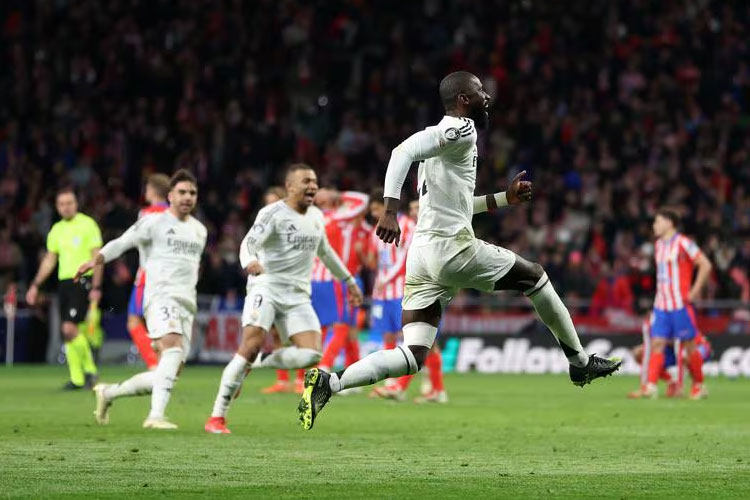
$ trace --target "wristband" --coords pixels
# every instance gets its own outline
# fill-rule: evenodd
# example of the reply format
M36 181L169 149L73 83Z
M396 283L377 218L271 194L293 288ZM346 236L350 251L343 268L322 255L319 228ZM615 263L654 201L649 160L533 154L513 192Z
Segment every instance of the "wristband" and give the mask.
M491 194L487 194L485 197L487 208L488 211L492 211L499 207L503 207L508 205L506 192L501 192L499 193Z

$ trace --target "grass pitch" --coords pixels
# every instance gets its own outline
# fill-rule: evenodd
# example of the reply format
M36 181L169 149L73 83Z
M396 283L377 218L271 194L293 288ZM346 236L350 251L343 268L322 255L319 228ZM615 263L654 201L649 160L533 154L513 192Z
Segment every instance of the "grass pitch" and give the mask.
M93 422L93 394L59 392L66 374L61 367L21 367L0 370L0 497L51 498L203 497L330 498L377 497L409 498L538 497L599 498L750 497L750 404L747 381L709 380L710 399L698 402L683 400L629 401L624 395L638 383L632 377L613 377L579 390L562 376L524 376L449 375L445 381L452 401L447 405L421 406L367 399L364 395L334 398L324 410L312 431L303 432L296 423L296 395L261 396L257 391L272 380L272 371L254 372L228 415L232 436L208 435L202 429L215 395L222 368L188 366L175 390L167 413L181 428L177 431L147 431L140 428L150 401L144 397L118 400L112 409L110 426L100 427ZM103 368L103 381L117 381L135 373L127 368Z

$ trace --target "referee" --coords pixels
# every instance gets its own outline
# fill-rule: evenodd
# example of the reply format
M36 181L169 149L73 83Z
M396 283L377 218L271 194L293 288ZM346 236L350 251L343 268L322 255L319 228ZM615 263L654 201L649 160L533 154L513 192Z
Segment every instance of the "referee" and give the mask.
M70 381L63 387L69 390L94 387L97 377L97 370L88 341L83 334L79 334L78 324L85 321L90 301L98 302L101 297L102 266L97 266L94 271L76 283L72 279L81 264L88 261L102 245L102 237L97 223L90 217L78 211L78 204L73 188L62 188L56 194L56 209L62 219L53 225L47 237L47 252L26 295L26 300L29 305L34 305L37 300L39 288L58 264L58 293L62 325L62 332L70 375Z

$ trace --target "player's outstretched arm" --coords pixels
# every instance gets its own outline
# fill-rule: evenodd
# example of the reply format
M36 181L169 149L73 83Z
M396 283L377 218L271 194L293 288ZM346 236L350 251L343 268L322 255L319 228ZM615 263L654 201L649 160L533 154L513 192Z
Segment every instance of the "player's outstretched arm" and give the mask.
M525 170L516 175L509 186L508 190L503 192L474 197L473 212L475 214L493 210L499 207L510 205L514 205L529 201L532 196L532 182L528 181L521 180L526 174Z
M117 258L128 250L136 247L140 244L146 244L148 241L151 218L146 217L139 220L129 228L119 237L109 242L97 252L91 260L81 265L76 273L74 280L77 281L90 270L98 266L103 265Z
M105 262L103 255L99 252L90 260L84 263L79 267L74 276L73 281L78 282L82 276L83 276L91 270L97 268L97 266L103 266Z

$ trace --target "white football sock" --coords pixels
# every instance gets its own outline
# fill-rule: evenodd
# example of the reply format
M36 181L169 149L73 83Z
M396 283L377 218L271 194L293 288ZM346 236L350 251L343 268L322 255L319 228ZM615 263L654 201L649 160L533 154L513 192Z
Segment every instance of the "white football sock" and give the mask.
M271 353L264 356L258 355L261 359L260 366L281 369L291 369L306 368L314 365L318 363L323 355L320 352L313 349L305 348L301 348L294 346L288 346L276 350Z
M411 350L403 345L390 350L381 350L370 354L348 367L340 375L332 372L329 383L333 393L349 388L370 385L387 378L417 373L418 369L417 363Z
M104 391L104 397L110 401L121 397L136 396L151 394L154 380L154 371L148 371L139 373L128 379L120 383L107 386Z
M553 287L545 272L535 286L525 292L533 304L539 317L553 333L570 363L576 366L583 367L587 365L589 357L585 352L581 344L569 313Z
M227 365L223 371L218 392L216 398L211 416L214 417L225 417L231 402L239 390L246 375L249 371L250 366L247 360L239 354L235 354L231 361Z
M174 384L183 359L183 352L181 347L173 347L162 351L158 364L154 372L151 406L151 410L148 419L163 419L166 406L169 401Z

